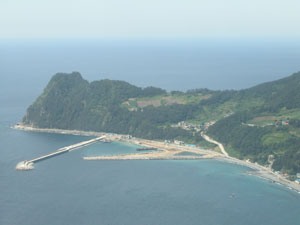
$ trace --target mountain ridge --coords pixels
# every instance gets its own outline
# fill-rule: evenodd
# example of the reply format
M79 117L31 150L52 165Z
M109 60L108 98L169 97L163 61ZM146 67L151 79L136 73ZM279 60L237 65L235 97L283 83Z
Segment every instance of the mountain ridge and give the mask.
M37 99L28 109L22 123L32 126L42 128L51 128L89 130L127 134L149 139L177 139L192 143L208 146L199 133L205 123L213 120L217 123L210 127L207 132L214 138L222 143L231 150L231 154L242 159L248 158L263 164L273 163L268 161L269 155L273 155L276 159L274 164L277 169L288 171L292 173L300 172L300 159L297 158L300 153L297 147L300 134L300 129L292 124L297 124L300 119L300 91L300 71L280 80L263 83L247 89L238 90L213 91L206 89L198 89L185 92L176 91L168 92L162 89L153 87L140 88L123 81L111 80L107 79L98 81L89 82L83 79L80 73L74 72L70 74L56 73L51 79L41 95ZM287 152L295 152L296 158L292 163L278 163ZM194 125L191 129L177 125L182 121ZM292 125L278 127L279 122L285 120L290 121ZM288 146L289 151L284 151L282 146ZM257 134L249 137L252 132ZM239 134L233 131L239 129ZM276 135L281 137L276 140ZM257 151L258 147L262 151Z

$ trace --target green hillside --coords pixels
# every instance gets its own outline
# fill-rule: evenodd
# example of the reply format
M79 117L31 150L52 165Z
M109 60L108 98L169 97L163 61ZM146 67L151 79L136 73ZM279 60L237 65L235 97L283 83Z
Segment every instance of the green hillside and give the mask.
M135 111L131 111L122 104L132 98L148 99L157 96L167 95L166 91L159 88L149 87L143 89L122 81L105 80L95 81L90 83L83 79L79 73L73 73L71 74L58 74L54 75L41 95L28 109L26 115L23 120L23 123L36 127L43 128L52 128L69 129L88 130L129 134L139 137L151 139L177 139L206 146L210 145L198 134L194 134L190 131L179 128L171 127L170 125L186 119L186 118L193 117L193 113L198 111L199 106L194 104L176 104L164 105L157 107L150 105Z
M220 120L208 130L208 134L224 144L232 155L242 159L246 158L259 163L264 164L273 163L267 160L270 155L274 156L275 160L272 165L273 169L294 174L300 171L300 73L296 73L291 76L277 81L265 83L246 90L240 91L240 96L242 99L253 98L261 98L265 103L246 110L242 110L226 118Z
M223 143L230 154L243 159L247 158L262 164L272 163L273 169L287 171L293 173L300 172L300 126L300 72L283 79L262 84L248 89L237 91L213 91L206 89L196 89L185 92L176 91L170 92L154 87L140 88L123 81L107 80L95 81L90 83L82 78L79 73L75 72L70 74L61 73L54 75L41 95L28 109L22 123L36 127L87 130L120 133L150 139L177 139L205 146L210 146L199 134L204 130L204 124L211 121L218 121L206 131L210 136ZM275 162L267 162L270 155L274 156Z

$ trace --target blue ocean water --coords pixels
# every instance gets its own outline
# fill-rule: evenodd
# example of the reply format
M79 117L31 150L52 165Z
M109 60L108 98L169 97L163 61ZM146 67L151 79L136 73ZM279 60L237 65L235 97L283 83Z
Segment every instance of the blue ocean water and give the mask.
M238 225L297 224L300 211L300 195L284 187L253 176L246 175L247 168L214 160L176 161L83 161L82 156L98 154L118 153L135 151L136 146L131 146L118 144L103 144L93 145L64 154L35 164L36 170L25 172L18 172L13 169L17 162L50 152L60 147L88 139L88 137L28 132L13 130L9 128L8 123L1 122L0 197L0 224L62 225L69 224L111 224L118 225L129 224L133 225L148 224L191 224L216 225L225 224Z
M121 41L113 40L6 40L0 40L0 102L7 100L7 96L10 94L11 102L21 104L26 101L26 106L32 102L41 92L54 73L61 72L68 72L77 71L81 72L84 78L90 81L107 78L111 79L124 80L133 84L144 87L152 85L170 90L186 90L196 88L223 89L238 89L250 87L254 85L284 77L300 70L300 40L272 40L268 39L258 40L239 40L235 39L221 40L154 40L150 41L134 40Z
M71 224L138 225L156 224L239 225L299 224L300 206L300 195L284 187L245 173L248 168L212 160L175 161L85 161L81 158L88 155L135 152L136 146L119 143L91 145L35 164L36 170L25 172L18 172L14 170L16 164L20 161L51 152L61 147L89 139L89 137L28 132L14 130L9 127L22 119L25 113L26 108L40 93L53 73L58 71L67 72L79 69L88 80L99 79L105 77L126 80L143 86L152 85L164 87L170 90L179 89L183 90L196 87L218 88L218 82L223 82L225 88L241 88L266 80L270 80L296 72L299 65L299 45L292 43L277 45L254 43L217 43L219 45L170 43L166 44L158 43L101 43L97 44L77 42L65 43L24 42L1 42L0 47L0 174L0 224L61 225Z

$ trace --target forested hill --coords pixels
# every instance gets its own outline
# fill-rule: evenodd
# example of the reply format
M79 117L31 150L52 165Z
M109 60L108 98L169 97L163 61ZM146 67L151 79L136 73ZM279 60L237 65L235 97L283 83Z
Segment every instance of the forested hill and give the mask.
M135 110L130 110L128 100L133 99L150 99L159 96L162 98L166 97L167 101L169 97L166 91L162 89L153 87L140 88L123 81L107 80L95 81L90 83L82 78L79 73L75 72L69 74L65 74L61 73L54 75L43 92L33 104L29 107L22 123L41 128L51 128L70 129L87 130L119 133L124 134L130 134L139 137L151 139L179 139L187 141L191 143L202 143L207 144L200 135L192 135L191 131L185 130L180 128L172 127L169 125L187 119L190 112L197 111L197 105L187 104L163 104L159 107L155 107L151 105Z
M208 134L225 144L231 155L241 158L248 158L263 164L268 163L268 158L271 154L275 157L274 168L288 171L292 173L300 172L300 155L299 151L300 141L300 72L283 79L262 84L251 88L238 91L213 91L206 89L196 89L185 92L176 91L168 92L162 89L153 87L140 88L123 81L105 80L91 82L85 81L77 71L70 74L59 73L54 75L38 99L29 107L23 120L24 124L42 128L55 128L99 131L126 134L149 139L177 139L196 144L207 145L200 135L200 131L204 129L206 123L210 121L219 121L209 128Z
M123 81L104 80L91 82L85 81L77 71L70 74L59 73L53 76L41 95L28 109L25 117L23 121L24 123L39 127L76 129L91 130L102 130L121 131L120 125L116 127L112 127L112 123L115 121L123 123L130 122L126 119L127 109L120 107L122 103L130 98L137 97L149 97L166 93L166 91L159 88L150 87L142 89Z
M230 116L220 120L208 130L208 134L225 145L230 154L241 159L247 159L264 164L271 164L273 169L294 174L300 171L300 73L296 73L288 77L272 82L265 83L252 88L240 91L239 96L242 99L259 98L263 100L263 104L244 110L239 111Z
M276 81L264 83L251 88L240 91L240 95L245 95L248 99L250 96L255 97L259 97L263 98L265 103L265 107L276 111L284 107L289 109L296 108L300 107L300 72L299 72L292 75L282 79Z

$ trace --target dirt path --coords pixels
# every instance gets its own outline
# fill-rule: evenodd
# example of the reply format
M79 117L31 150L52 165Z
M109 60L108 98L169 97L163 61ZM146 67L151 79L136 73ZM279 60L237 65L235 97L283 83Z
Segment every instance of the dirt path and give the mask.
M227 157L229 157L229 156L224 147L222 144L214 140L208 136L202 133L201 136L207 141L214 144L218 145L218 146L223 154Z

